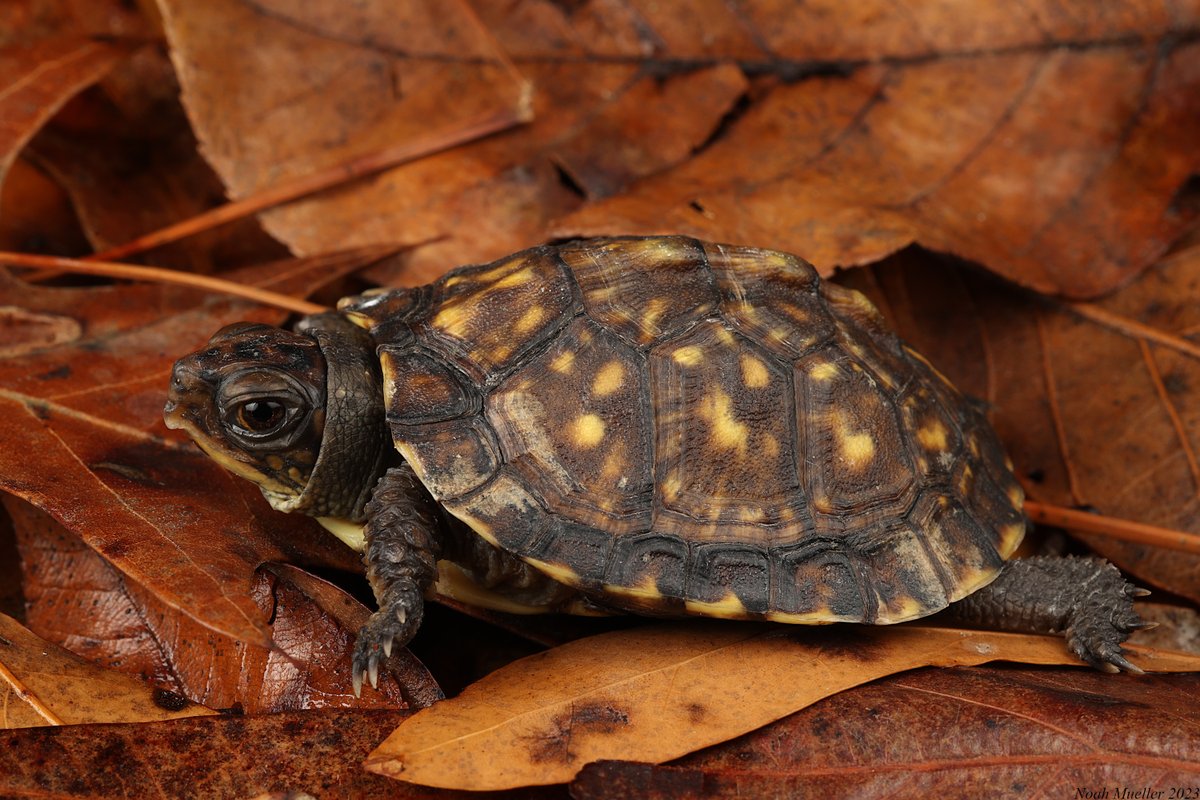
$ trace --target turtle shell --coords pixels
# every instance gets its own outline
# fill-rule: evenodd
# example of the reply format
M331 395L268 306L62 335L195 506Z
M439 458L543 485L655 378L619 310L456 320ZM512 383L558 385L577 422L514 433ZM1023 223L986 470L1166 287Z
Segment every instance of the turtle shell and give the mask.
M790 254L674 237L596 239L534 248L490 264L456 269L432 285L349 299L341 311L370 331L379 346L388 422L395 445L439 503L490 542L610 605L646 613L686 613L807 623L842 621L893 623L932 613L990 582L1024 535L1023 496L996 436L978 407L893 334L865 295L820 280L812 266Z

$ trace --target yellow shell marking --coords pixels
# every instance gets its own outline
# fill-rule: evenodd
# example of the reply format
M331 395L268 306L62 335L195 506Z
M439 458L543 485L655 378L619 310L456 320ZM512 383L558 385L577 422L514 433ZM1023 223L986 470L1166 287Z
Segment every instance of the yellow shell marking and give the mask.
M682 483L677 473L673 472L664 478L661 484L662 495L665 502L670 503L679 497L682 490Z
M740 358L742 376L744 384L750 388L763 388L769 384L769 373L765 365L758 359L743 353Z
M679 364L685 366L695 366L701 363L703 356L703 350L698 346L692 345L678 348L674 351L672 357Z
M1008 497L1015 508L1023 507L1024 495L1023 489L1018 485L1014 485L1008 492Z
M928 615L929 610L912 597L906 597L896 602L896 606L883 613L881 605L881 612L876 620L876 624L891 624L916 619Z
M638 599L645 599L659 601L664 598L657 586L654 575L647 575L637 584L629 587L611 585L605 587L605 591L610 594Z
M578 416L572 423L572 434L574 443L578 446L584 448L590 448L596 446L603 440L605 429L604 421L597 415L589 413Z
M768 434L763 434L761 444L761 450L764 456L770 459L774 459L779 453L779 443L775 436Z
M1020 544L1024 537L1026 530L1024 522L1010 524L1003 527L1000 533L1000 543L997 549L1001 557L1006 559L1010 557Z
M627 458L626 460L624 449L620 447L616 447L606 456L601 471L601 477L608 482L614 482L623 476L627 467Z
M948 448L948 431L939 419L930 424L922 427L916 432L921 446L928 450L943 452Z
M657 323L667 306L666 301L662 298L652 298L647 301L641 324L642 330L648 332L657 331Z
M838 618L829 608L825 608L806 613L767 612L766 619L770 621L791 624L815 625L828 624L841 621L858 621L850 618Z
M685 607L687 613L711 617L734 619L746 618L748 613L742 601L734 593L729 592L723 599L715 601L708 601L686 600Z
M842 458L851 469L858 470L870 463L875 453L875 447L874 442L870 434L852 430L845 419L838 418L835 425L835 431L837 436Z
M578 574L565 565L547 562L531 558L524 559L533 566L555 580L566 585L573 586L577 586L581 583Z
M623 386L625 377L625 367L620 361L611 361L604 365L597 374L593 382L592 390L595 395L600 396L608 395L617 391Z
M824 361L813 364L809 369L809 375L813 380L822 381L829 380L837 375L838 369L835 364L827 361Z
M545 319L546 313L546 309L541 306L533 306L524 313L516 322L513 329L515 332L523 334L528 333L536 328Z
M741 521L752 523L763 523L766 519L766 514L762 507L754 505L749 505L740 509L738 516Z
M572 371L574 363L575 357L574 353L570 351L564 351L554 358L550 363L550 367L553 371L564 374Z
M531 267L525 267L525 268L507 275L493 283L493 289L505 289L520 286L528 282L534 278L534 274Z
M470 312L460 304L445 306L434 316L433 326L459 338L463 338L471 318Z
M712 438L716 445L723 448L745 451L748 432L746 425L736 419L733 413L731 398L719 389L715 389L704 399L699 413L710 423Z

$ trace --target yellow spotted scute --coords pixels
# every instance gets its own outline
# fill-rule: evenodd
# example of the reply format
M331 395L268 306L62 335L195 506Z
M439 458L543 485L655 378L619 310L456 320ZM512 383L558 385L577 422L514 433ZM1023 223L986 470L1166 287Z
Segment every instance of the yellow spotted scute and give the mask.
M895 623L931 614L987 584L1016 549L1024 533L1023 495L983 406L966 398L926 360L903 344L864 295L824 281L796 255L661 235L589 240L535 248L486 265L459 269L427 287L358 298L343 309L377 339L390 432L397 449L444 508L488 541L604 607L666 616L693 615L812 624L835 622Z
M492 392L486 402L486 417L496 433L512 469L538 488L549 511L613 530L632 531L648 525L649 509L644 506L652 483L650 451L652 418L645 359L624 341L583 317L570 325L547 350L537 355ZM556 369L570 353L571 370Z
M543 248L516 255L495 264L454 273L434 285L434 299L424 325L424 332L436 349L446 353L459 363L464 371L486 382L494 380L518 362L523 354L537 347L571 319L576 310L573 286L561 261L551 248Z
M764 544L804 533L795 513L805 502L796 470L792 422L794 407L787 365L778 361L748 338L730 331L722 321L701 324L687 335L657 347L650 354L651 389L657 422L654 449L658 523L663 530L698 539L728 536L732 530L749 541ZM756 364L748 381L744 363ZM754 509L753 522L748 521L746 509Z
M582 290L584 304L590 316L623 338L639 345L648 345L687 327L715 312L719 301L703 249L699 242L685 237L652 237L644 239L611 239L578 246L566 246L561 250L564 261L571 267Z

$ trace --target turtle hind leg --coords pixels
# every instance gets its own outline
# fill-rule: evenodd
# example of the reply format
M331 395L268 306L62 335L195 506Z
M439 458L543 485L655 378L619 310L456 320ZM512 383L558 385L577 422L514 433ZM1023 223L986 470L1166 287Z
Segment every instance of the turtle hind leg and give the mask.
M1011 631L1063 634L1071 650L1083 661L1095 668L1111 672L1122 670L1138 673L1143 671L1127 660L1121 646L1132 631L1147 626L1133 609L1133 598L1150 593L1127 582L1115 566L1102 559L1087 557L1032 557L1009 562L991 584L952 605L949 614L960 621Z
M374 688L377 684L379 662L391 653L393 646L407 644L417 632L423 616L425 590L437 577L437 560L440 549L437 507L408 464L388 470L378 483L366 508L365 544L364 557L367 577L379 608L360 629L352 658L354 693L359 696L364 674Z

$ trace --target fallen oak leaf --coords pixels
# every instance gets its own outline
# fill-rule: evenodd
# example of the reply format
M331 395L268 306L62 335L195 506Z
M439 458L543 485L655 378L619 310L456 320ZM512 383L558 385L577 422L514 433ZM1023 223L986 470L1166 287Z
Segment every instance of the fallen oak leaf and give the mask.
M190 702L179 695L156 688L133 676L98 666L38 637L11 617L0 613L0 689L2 712L0 727L9 728L104 722L144 722L214 714L212 710Z
M364 763L368 770L421 785L472 790L499 789L568 781L588 762L607 758L662 762L751 731L835 693L890 674L922 666L963 666L1002 660L1045 665L1078 665L1060 638L918 626L816 628L788 628L722 623L653 626L591 637L510 664L464 690L462 694L423 711L406 720ZM1146 671L1200 671L1200 656L1130 648Z

